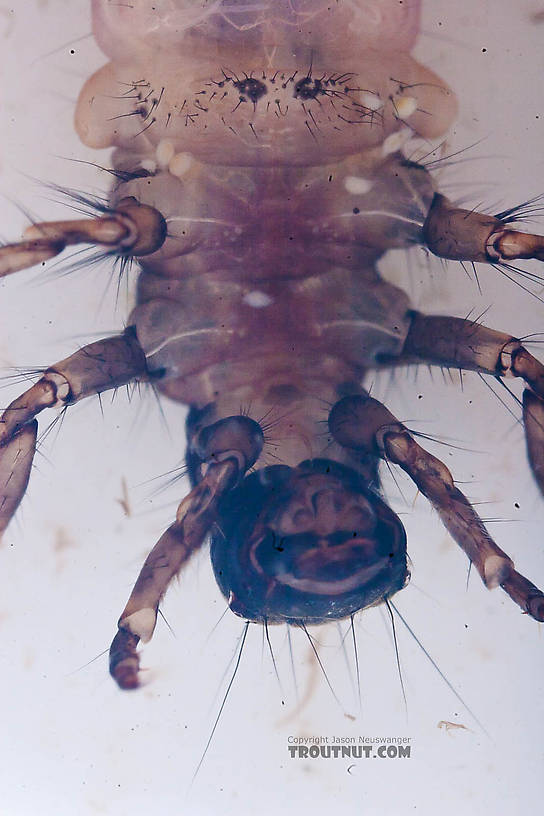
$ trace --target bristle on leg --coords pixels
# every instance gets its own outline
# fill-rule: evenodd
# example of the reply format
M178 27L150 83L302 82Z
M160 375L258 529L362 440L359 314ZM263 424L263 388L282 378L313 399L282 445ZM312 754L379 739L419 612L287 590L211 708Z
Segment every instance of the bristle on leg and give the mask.
M140 204L135 198L124 198L114 210L95 218L37 223L32 225L25 230L22 241L0 247L0 278L46 261L60 254L66 247L81 244L99 245L119 254L140 257L156 252L164 242L167 230L166 222L161 213L153 207Z

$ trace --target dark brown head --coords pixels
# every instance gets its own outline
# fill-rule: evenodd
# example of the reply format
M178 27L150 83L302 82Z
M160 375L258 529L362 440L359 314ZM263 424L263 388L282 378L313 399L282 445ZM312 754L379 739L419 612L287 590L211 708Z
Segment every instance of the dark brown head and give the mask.
M232 610L246 619L263 622L317 623L346 617L362 608L380 603L403 587L409 578L404 527L396 515L354 470L329 460L319 459L303 462L296 468L281 466L269 467L250 475L222 501L217 527L212 537L212 562L217 581Z

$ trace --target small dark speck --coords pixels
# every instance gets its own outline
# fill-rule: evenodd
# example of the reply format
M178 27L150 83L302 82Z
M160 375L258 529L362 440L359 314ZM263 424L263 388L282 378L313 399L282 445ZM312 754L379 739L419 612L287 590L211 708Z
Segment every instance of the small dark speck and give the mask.
M353 209L353 214L357 215L358 214L360 213L360 209L356 207L354 208Z
M482 48L482 53L486 53L487 52L487 48L483 47L485 48Z
M520 506L518 502L515 502L514 505L515 508L518 509L520 508Z

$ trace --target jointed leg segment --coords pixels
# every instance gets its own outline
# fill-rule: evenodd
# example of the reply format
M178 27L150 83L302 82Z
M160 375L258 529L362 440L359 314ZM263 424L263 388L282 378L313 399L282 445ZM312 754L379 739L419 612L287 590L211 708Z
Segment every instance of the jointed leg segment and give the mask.
M112 643L110 651L110 672L122 689L138 688L139 659L136 648L140 640L147 642L153 634L160 602L171 580L175 577L192 554L202 543L216 519L220 499L232 489L259 457L264 440L261 427L248 417L242 415L224 418L202 429L197 439L193 440L193 450L198 453L202 478L179 506L175 522L166 530L147 558L118 624L119 629Z
M110 647L110 672L120 687L125 690L138 688L139 657L136 650L139 641L148 642L154 631L160 602L170 583L193 553L203 542L214 520L220 498L234 486L239 475L239 468L235 459L228 460L210 465L203 479L184 500L179 507L176 520L163 534L146 559L126 606L119 620L119 629Z
M404 425L397 420L380 402L362 395L342 398L334 407L329 418L329 427L336 441L345 447L376 454L402 467L436 509L445 526L476 567L484 583L490 588L500 585L523 610L537 620L544 621L544 594L515 570L513 562L492 540L479 517L465 496L455 485L449 470L441 461L421 448Z
M414 313L409 331L399 363L422 362L490 374L499 377L519 377L530 387L524 391L524 422L529 460L540 489L544 495L544 365L528 352L519 340L510 335L487 328L476 322L455 317L430 316Z
M97 217L71 221L45 222L32 225L24 232L24 241L0 247L0 278L51 259L62 252L66 247L83 243L99 245L110 251L140 257L154 252L161 247L166 237L166 223L160 212L149 206L140 204L136 199L129 197L120 201L115 209Z
M512 211L495 216L467 210L456 206L444 196L436 193L422 231L422 241L427 248L439 257L455 260L491 263L498 262L507 262L517 259L529 259L544 260L544 237L511 229L508 225L517 219L511 217Z
M528 456L537 484L544 495L544 366L523 347L521 341L509 335L485 327L476 322L455 317L430 316L414 313L400 363L422 362L490 374L499 377L521 377L528 386L523 395L523 414ZM444 523L478 569L487 586L499 584L523 610L538 620L544 620L544 597L540 590L515 570L509 558L497 548L463 494L455 488L449 472L441 462L422 450L408 433L382 405L377 412L384 424L397 425L385 435L382 427L378 430L382 445L374 451L403 467L438 510ZM367 406L358 408L367 418L372 411L370 399ZM353 439L345 442L351 448Z
M508 334L487 328L477 322L457 317L426 315L414 312L402 354L399 363L422 362L453 367L501 376L522 377L537 395L544 398L544 365L534 358L522 345L521 341Z
M137 379L147 379L147 372L145 356L132 329L128 329L124 334L96 342L84 347L69 357L46 370L40 380L9 405L0 416L0 533L7 527L25 491L28 482L35 446L37 424L34 418L45 408L72 404L87 396L123 385Z
M18 433L11 438L0 450L0 539L10 520L14 514L25 491L28 483L35 449L38 424L35 420L28 424Z

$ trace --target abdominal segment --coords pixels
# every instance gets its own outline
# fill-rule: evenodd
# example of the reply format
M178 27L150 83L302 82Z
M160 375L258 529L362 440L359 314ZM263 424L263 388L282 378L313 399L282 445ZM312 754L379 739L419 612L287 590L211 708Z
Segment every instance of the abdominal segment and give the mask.
M430 178L422 168L393 157L381 163L378 173L355 157L341 163L313 168L256 168L222 169L195 162L183 180L165 172L123 183L116 194L151 201L167 216L168 236L161 250L140 260L144 271L139 280L138 304L132 316L151 371L162 371L165 391L180 400L203 405L225 389L252 384L257 391L282 369L287 384L298 386L310 365L315 378L326 360L335 359L337 379L357 379L382 356L397 356L403 345L409 323L407 295L378 276L374 264L387 248L408 246L417 242L434 193Z

